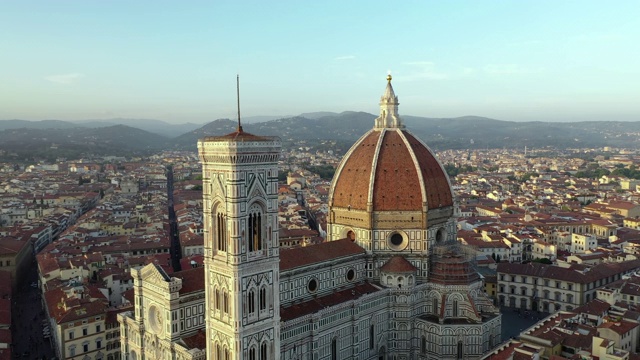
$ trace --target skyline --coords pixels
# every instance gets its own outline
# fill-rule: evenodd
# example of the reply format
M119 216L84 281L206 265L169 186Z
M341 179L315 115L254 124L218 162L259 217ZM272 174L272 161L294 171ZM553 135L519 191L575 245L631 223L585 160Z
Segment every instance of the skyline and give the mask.
M0 119L50 119L69 120L123 118L151 118L174 123L203 122L236 117L235 76L240 73L242 117L281 116L320 111L363 111L376 114L389 69L400 101L400 115L447 117L474 115L512 121L541 121L640 120L640 72L634 64L640 55L637 45L640 29L634 18L636 2L619 0L613 8L597 2L484 2L462 1L440 2L407 2L388 6L386 2L265 3L149 2L48 2L26 1L5 3L0 18L0 45L4 54L0 73L5 85L0 88Z

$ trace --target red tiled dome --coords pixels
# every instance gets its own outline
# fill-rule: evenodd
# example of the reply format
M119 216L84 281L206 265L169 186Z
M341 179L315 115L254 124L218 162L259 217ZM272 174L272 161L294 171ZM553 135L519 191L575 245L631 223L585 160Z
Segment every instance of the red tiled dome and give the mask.
M420 211L451 206L453 205L452 192L448 179L443 168L430 150L419 140L403 128L385 128L371 130L356 142L337 168L330 196L330 205L334 207L370 211ZM366 208L368 203L372 205L371 209Z

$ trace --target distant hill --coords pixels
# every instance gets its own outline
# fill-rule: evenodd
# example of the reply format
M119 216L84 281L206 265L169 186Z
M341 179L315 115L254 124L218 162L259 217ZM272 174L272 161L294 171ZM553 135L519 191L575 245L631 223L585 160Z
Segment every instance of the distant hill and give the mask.
M0 149L17 155L60 156L71 157L78 154L125 154L149 152L165 149L195 150L198 139L208 136L222 135L235 131L236 120L219 119L204 125L190 124L171 124L156 120L128 119L110 119L76 122L53 120L35 121L13 120L0 121ZM434 149L503 148L543 147L566 148L600 148L606 146L629 148L640 148L640 122L618 122L614 121L559 123L541 122L512 122L474 116L467 116L456 118L425 118L427 117L402 116L407 128ZM333 150L338 154L346 151L359 137L372 128L376 115L363 112L348 112L338 113L320 112L254 123L243 123L244 130L252 134L279 136L283 141L284 148L303 147L313 150ZM114 125L119 122L131 125Z
M128 119L116 118L118 119L94 120L82 120L74 122L82 125L82 126L95 128L118 125L124 125L140 129L152 133L172 138L201 127L203 124L186 123L178 124L169 123L164 121L152 119Z
M561 123L539 122L512 122L474 116L467 116L456 118L432 118L409 116L401 116L408 130L415 134L433 148L438 149L495 148L550 147L560 148L597 147L611 146L616 147L636 148L640 146L640 122L618 122L614 121ZM339 114L332 113L315 119L299 116L252 124L243 125L244 130L251 133L263 135L273 135L281 137L285 144L301 144L312 145L323 140L335 140L341 143L352 143L373 126L376 115L362 112L344 112ZM194 149L198 138L211 135L221 135L234 131L236 122L229 120L217 120L209 124L174 139L174 145L179 148Z
M323 117L334 116L338 115L338 113L332 112L311 112L307 113L303 113L297 116L304 117L310 119L318 119Z
M32 129L66 129L70 128L81 127L82 125L67 121L55 120L49 120L33 121L13 119L11 120L0 120L0 130L13 129L25 128Z
M175 137L203 126L203 124L186 123L178 124L174 124L159 120L149 119L127 119L117 118L115 119L85 120L70 121L52 120L31 121L23 120L0 120L0 130L25 128L32 129L66 129L79 127L92 128L99 128L122 125L140 129L148 132L168 137Z
M86 157L92 155L116 155L149 154L159 151L167 146L167 138L138 129L122 125L99 128L85 128L81 127L62 129L31 129L25 128L0 130L0 149L4 155L18 159L39 158L54 159L58 157L77 158Z

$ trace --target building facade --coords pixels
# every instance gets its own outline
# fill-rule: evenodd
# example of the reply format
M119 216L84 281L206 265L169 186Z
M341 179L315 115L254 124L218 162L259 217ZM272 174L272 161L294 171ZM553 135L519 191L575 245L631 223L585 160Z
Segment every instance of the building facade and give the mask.
M536 263L523 264L509 263L500 263L497 268L498 278L498 298L499 304L511 307L545 312L564 311L570 311L596 298L596 292L604 286L620 279L624 276L640 269L640 260L631 260L619 263L603 263L590 267L579 265L573 265L567 268L553 265L547 265Z
M346 359L447 359L478 358L500 343L501 315L484 292L482 281L475 268L473 252L457 242L452 189L445 171L430 149L406 129L398 113L398 103L389 77L380 104L380 116L374 121L374 127L356 142L339 165L330 190L327 238L324 243L297 248L280 249L277 224L278 170L281 143L279 138L252 135L243 131L241 126L234 132L225 136L207 137L198 142L199 156L203 166L204 250L205 262L204 277L206 358L213 360L245 359L254 360L287 359L329 360ZM148 304L145 291L135 305ZM130 347L128 353L141 351L140 347ZM159 359L145 353L145 359Z
M150 264L139 270L132 269L132 275L134 279L135 309L119 314L121 351L125 360L157 359L205 360L205 348L201 333L205 326L204 269L201 267L177 272L170 276L157 264Z

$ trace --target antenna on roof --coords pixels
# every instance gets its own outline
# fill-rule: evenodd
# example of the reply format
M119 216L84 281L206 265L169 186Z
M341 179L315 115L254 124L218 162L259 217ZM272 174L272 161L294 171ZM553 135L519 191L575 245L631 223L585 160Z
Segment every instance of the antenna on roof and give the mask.
M238 117L238 123L237 132L241 132L244 130L242 130L240 114L240 107L239 88L239 73L237 76L237 99Z

